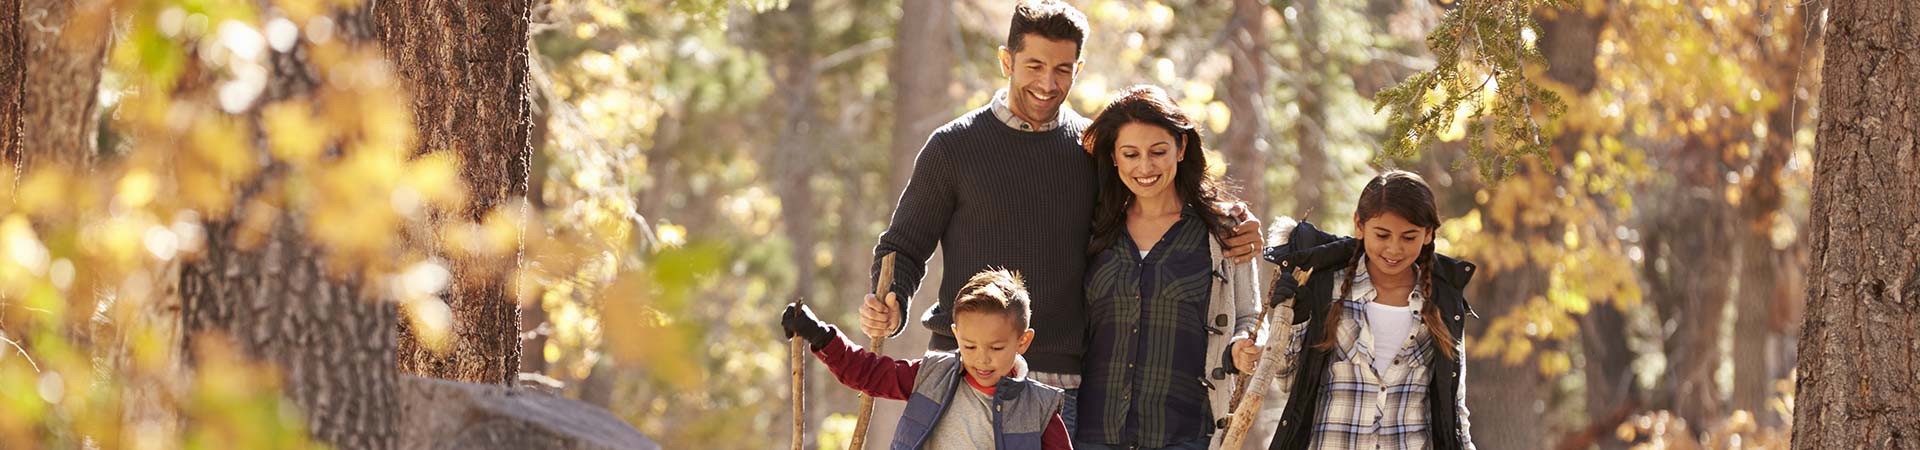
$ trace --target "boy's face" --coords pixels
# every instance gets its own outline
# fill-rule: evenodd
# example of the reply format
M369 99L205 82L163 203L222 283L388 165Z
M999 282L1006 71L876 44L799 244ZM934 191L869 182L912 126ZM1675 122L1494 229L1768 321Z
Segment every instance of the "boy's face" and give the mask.
M1002 377L1009 375L1015 364L1016 357L1027 349L1034 335L1033 329L1016 330L1013 318L1005 314L968 312L955 315L952 330L958 343L959 352L966 371L977 383L987 386L995 385Z

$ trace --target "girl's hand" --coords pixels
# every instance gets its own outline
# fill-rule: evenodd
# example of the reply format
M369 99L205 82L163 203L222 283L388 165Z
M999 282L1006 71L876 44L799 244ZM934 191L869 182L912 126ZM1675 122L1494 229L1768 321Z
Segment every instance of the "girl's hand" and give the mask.
M1244 374L1252 374L1261 355L1263 347L1255 344L1252 339L1243 339L1233 343L1233 362L1237 370Z

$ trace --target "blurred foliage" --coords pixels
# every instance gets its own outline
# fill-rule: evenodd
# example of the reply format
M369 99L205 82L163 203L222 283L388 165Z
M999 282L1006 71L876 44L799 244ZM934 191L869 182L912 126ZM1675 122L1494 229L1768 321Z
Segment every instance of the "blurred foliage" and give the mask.
M1466 138L1468 159L1485 176L1511 175L1524 156L1545 157L1552 136L1544 131L1536 114L1550 121L1564 113L1566 105L1557 93L1543 89L1527 76L1523 66L1545 64L1545 59L1534 44L1538 27L1531 18L1535 11L1558 7L1560 0L1479 0L1461 2L1426 39L1437 66L1412 76L1399 85L1378 93L1375 110L1389 109L1389 130L1381 152L1381 157L1407 157L1445 132ZM1452 129L1459 120L1465 120L1464 130Z
M203 249L208 217L240 217L242 242L258 242L281 212L299 214L338 275L359 275L382 300L403 304L430 334L453 325L433 317L447 275L440 259L410 243L430 234L464 252L523 255L512 280L521 300L546 312L547 324L523 331L545 343L531 358L572 397L606 407L668 448L764 449L786 443L787 367L774 315L797 294L832 322L850 326L854 302L867 288L868 253L897 194L888 173L892 91L888 68L899 0L816 0L810 42L779 17L790 1L551 0L535 8L531 84L538 140L529 208L502 208L481 222L425 222L465 202L455 158L411 154L409 104L377 47L344 43L326 9L359 2L116 0L75 20L75 32L115 32L100 98L109 124L100 168L40 167L1 187L0 273L0 447L26 448L295 448L305 445L296 410L279 398L274 373L213 342L196 349L197 370L182 372L175 325L166 320L179 264ZM1534 370L1564 393L1582 389L1581 316L1600 307L1627 313L1638 384L1651 387L1664 373L1661 344L1672 328L1645 305L1646 268L1673 271L1646 257L1642 220L1661 197L1699 194L1689 175L1699 171L1726 179L1713 198L1731 208L1758 178L1753 160L1772 143L1786 139L1793 154L1778 180L1787 201L1766 232L1780 250L1794 245L1804 220L1812 120L1784 136L1768 132L1768 115L1783 108L1811 109L1815 68L1784 86L1776 76L1799 6L1748 0L1469 0L1450 12L1421 1L1323 1L1311 15L1284 1L1269 4L1265 148L1272 165L1247 189L1295 190L1300 98L1318 97L1329 114L1319 136L1333 166L1318 206L1278 195L1257 214L1302 215L1342 232L1360 186L1380 167L1420 169L1443 198L1439 251L1477 261L1486 276L1544 267L1541 293L1478 323L1468 354ZM1190 0L1092 0L1075 2L1092 20L1086 66L1068 104L1090 116L1120 87L1144 83L1164 85L1216 142L1231 119L1225 97L1232 64L1223 50L1231 3ZM1688 424L1669 413L1642 410L1611 431L1616 438L1643 448L1780 447L1787 433L1760 416L1792 410L1791 382L1783 381L1767 412L1738 412L1713 424ZM954 115L983 104L1004 82L993 56L1007 25L1004 1L955 1L955 82L945 90ZM1544 76L1535 15L1578 10L1601 17L1594 90L1577 95ZM813 89L815 126L804 134L812 209L797 212L782 205L774 159L791 89ZM820 449L844 443L854 396L814 369L811 399ZM269 52L300 44L317 77L312 94L260 103L271 77ZM1554 395L1548 409L1552 431L1565 434L1592 421L1575 395ZM812 48L816 86L785 86L779 61L795 48ZM787 233L801 222L819 231L812 248L798 248ZM1298 67L1304 45L1317 45L1326 67ZM795 292L800 273L815 273L812 292ZM1305 37L1301 20L1320 20L1317 34Z

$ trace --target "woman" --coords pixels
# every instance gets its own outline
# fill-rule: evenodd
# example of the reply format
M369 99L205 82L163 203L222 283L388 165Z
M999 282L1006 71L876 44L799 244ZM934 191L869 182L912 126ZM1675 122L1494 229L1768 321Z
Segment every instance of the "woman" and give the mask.
M1085 291L1090 335L1078 406L1076 448L1203 449L1211 447L1223 427L1238 371L1250 371L1257 352L1248 339L1259 325L1252 263L1235 264L1223 256L1219 236L1230 235L1234 221L1216 206L1236 202L1210 174L1196 125L1157 87L1133 87L1109 104L1083 134L1082 141L1096 160L1101 193L1095 207Z

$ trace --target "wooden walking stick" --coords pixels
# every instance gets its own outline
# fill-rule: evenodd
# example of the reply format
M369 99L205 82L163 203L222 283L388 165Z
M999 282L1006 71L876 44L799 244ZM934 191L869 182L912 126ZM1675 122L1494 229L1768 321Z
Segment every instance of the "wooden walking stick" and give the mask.
M1238 406L1245 396L1245 392L1251 384L1251 381L1253 373L1249 372L1236 375L1236 383L1234 392L1230 397L1229 412L1238 411ZM1267 323L1272 307L1262 308L1257 321L1262 324ZM1259 329L1255 329L1253 335L1249 338L1255 342L1259 341L1261 334ZM1235 361L1228 361L1227 364L1235 364Z
M1292 323L1294 312L1290 306L1277 312L1271 310L1267 315L1270 337L1252 376L1244 390L1236 408L1232 410L1230 423L1222 442L1222 449L1229 450L1241 448L1247 433L1258 415L1274 377L1283 361L1286 350L1291 345L1292 333L1285 332ZM1302 284L1312 271L1308 269L1297 272L1294 276ZM1281 309L1278 304L1268 309Z
M848 450L863 450L873 409L874 398L863 392L859 394L861 401L858 411L857 420ZM875 283L874 294L877 299L884 303L891 290L895 260L895 254L891 252L882 257L881 268ZM880 335L869 335L870 341L869 350L876 355L882 355L886 338L885 334Z
M809 343L803 338L797 334L790 338L791 386L792 409L793 417L791 450L803 450L806 418L804 404L805 383L804 376L804 370ZM796 300L796 304L804 305L804 298Z

